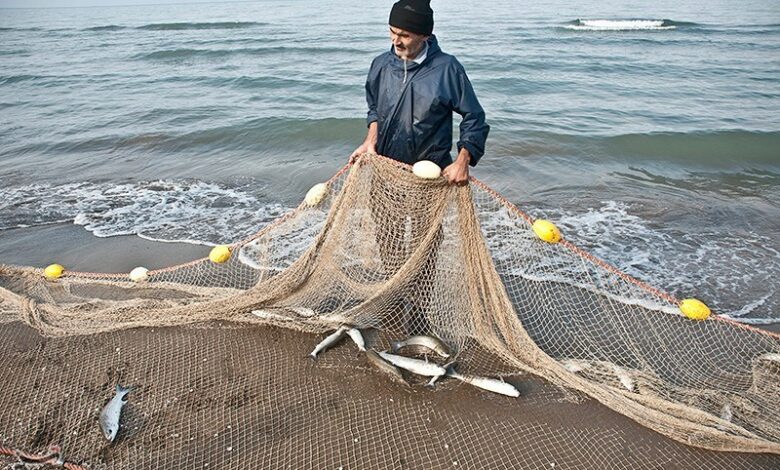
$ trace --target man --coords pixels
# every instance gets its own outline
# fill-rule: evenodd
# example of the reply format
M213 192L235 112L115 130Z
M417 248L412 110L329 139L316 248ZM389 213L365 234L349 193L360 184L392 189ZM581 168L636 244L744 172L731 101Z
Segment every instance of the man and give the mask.
M469 165L474 166L483 155L489 127L485 122L485 116L462 66L455 58L442 52L433 33L433 13L427 0L400 0L393 5L389 19L391 50L373 59L366 83L366 95L368 107L368 131L365 141L350 156L351 161L364 152L376 153L410 164L423 160L432 160L443 169L442 175L452 184L464 185L468 183ZM414 273L399 293L397 311L404 327L411 334L425 333L436 320L433 316L438 249L443 239L442 225L431 227L431 219L426 213L432 206L410 195L409 188L384 180L381 175L374 175L368 202L375 225L375 235L385 273L389 280L420 248L426 251ZM451 157L453 111L463 116L456 160ZM430 230L436 231L433 241L422 247L422 241Z
M368 131L365 141L351 154L350 161L365 152L377 153L410 164L423 160L432 160L443 169L443 176L452 184L467 184L469 175L469 165L474 166L483 155L489 127L485 122L485 114L478 101L465 71L456 58L441 51L436 38L432 33L434 22L429 0L400 0L393 5L389 19L391 50L373 59L366 84L366 95L368 106ZM452 112L458 112L463 118L460 127L460 139L457 144L458 154L454 163L450 154L452 146Z

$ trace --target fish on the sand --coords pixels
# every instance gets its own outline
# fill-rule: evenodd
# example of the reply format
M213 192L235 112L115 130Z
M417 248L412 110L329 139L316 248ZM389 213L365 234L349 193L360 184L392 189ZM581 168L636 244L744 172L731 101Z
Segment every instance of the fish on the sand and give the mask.
M438 376L446 373L446 369L439 365L434 363L418 359L410 358L384 352L378 352L377 354L395 366L409 371L416 374L426 376Z
M455 371L454 367L449 367L446 374L448 376L482 389L496 393L512 397L519 397L520 393L514 386L501 380L483 377L463 375Z
M446 345L442 341L437 338L425 335L417 335L408 338L402 341L396 341L392 342L391 347L393 352L397 352L402 348L410 346L418 346L426 348L434 352L444 358L449 358L450 354Z
M319 343L309 355L314 359L316 359L318 354L324 351L332 346L342 339L348 328L344 326L340 327L333 333L328 336Z
M361 333L358 329L353 327L348 329L347 333L353 341L357 346L360 351L366 351L365 342L363 337Z
M372 350L366 350L366 356L368 361L371 365L390 377L394 381L409 385L408 384L401 373L400 370L384 359Z
M125 388L118 384L115 386L115 395L105 406L101 412L99 422L104 436L111 442L113 442L119 430L121 413L122 410L127 401L126 396L131 390L131 388Z

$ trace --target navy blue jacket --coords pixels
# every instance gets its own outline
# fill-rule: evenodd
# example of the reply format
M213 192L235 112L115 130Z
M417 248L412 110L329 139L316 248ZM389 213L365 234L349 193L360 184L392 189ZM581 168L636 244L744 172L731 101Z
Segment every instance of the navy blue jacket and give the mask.
M376 120L378 124L377 153L411 164L421 160L431 160L443 168L452 163L451 151L452 143L453 111L463 116L460 128L460 138L457 144L458 151L464 147L470 152L472 167L483 156L489 128L485 121L485 113L479 103L463 67L456 58L441 51L434 35L428 39L428 51L425 60L420 64L407 60L407 78L404 84L404 61L395 54L393 48L373 59L366 83L366 97L369 109L367 120L369 125Z

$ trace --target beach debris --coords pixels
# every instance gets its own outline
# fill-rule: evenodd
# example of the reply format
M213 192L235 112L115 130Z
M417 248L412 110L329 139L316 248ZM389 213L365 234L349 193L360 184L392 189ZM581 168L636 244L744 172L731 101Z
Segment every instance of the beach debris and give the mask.
M313 207L318 206L322 201L328 193L328 187L326 183L318 183L311 187L305 196L305 202L308 206Z
M60 278L63 274L65 269L62 265L58 264L51 264L44 269L44 275L46 279L53 280Z
M341 326L334 332L328 336L315 346L314 350L309 354L313 359L316 359L318 354L326 350L335 344L342 339L348 328L349 327Z
M99 422L104 435L110 442L113 442L119 430L121 413L122 410L127 401L125 397L132 389L123 387L119 383L115 387L115 395L106 405L101 412Z
M409 371L416 374L426 376L439 376L446 373L446 369L439 365L428 361L406 357L388 353L389 352L378 352L377 354L395 366Z
M130 279L135 282L145 282L148 278L148 269L144 267L137 267L130 271L129 276Z
M391 343L391 349L394 353L405 347L412 346L420 346L428 349L434 352L444 358L449 358L450 356L448 349L444 343L437 338L425 335L417 335L408 338L402 341L395 341Z
M225 245L218 245L211 249L209 254L209 258L212 262L220 264L227 262L231 256L231 250L229 246Z
M681 301L679 305L680 310L687 318L695 320L705 320L711 315L711 311L707 305L698 299L693 298L689 298Z
M413 174L418 177L424 179L436 179L440 177L441 173L441 168L435 163L431 161L427 160L417 161L413 166L412 169Z
M766 353L761 355L756 359L763 360L772 361L776 362L780 362L780 354L776 353Z
M720 418L725 421L731 422L733 415L732 409L730 403L725 403L721 409Z
M584 360L574 359L567 359L562 362L563 367L567 369L569 372L576 373L590 368L590 363Z
M538 219L533 223L532 228L538 238L546 242L554 244L560 242L562 238L561 232L556 225L548 220L542 219Z
M363 337L360 331L353 327L347 330L347 333L353 341L357 346L360 351L366 351L365 342Z
M399 369L394 366L380 356L373 350L366 350L366 356L369 364L390 377L392 381L402 383L408 385L408 383L404 378Z
M512 397L519 397L520 393L514 386L501 380L491 378L465 375L458 373L453 364L446 370L446 375L484 390Z
M50 445L45 454L34 454L23 450L0 446L0 455L5 455L16 458L16 462L11 464L8 468L14 470L30 469L35 468L44 468L49 466L65 468L67 470L87 470L82 466L65 460L62 454L62 448L58 445Z
M612 368L623 387L630 391L634 392L635 385L634 380L626 370L617 365L612 364Z

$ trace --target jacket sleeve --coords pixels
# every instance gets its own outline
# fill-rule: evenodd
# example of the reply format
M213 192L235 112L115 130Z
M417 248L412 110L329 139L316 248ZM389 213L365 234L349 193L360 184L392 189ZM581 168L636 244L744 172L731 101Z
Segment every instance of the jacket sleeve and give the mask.
M365 85L366 95L366 99L368 107L367 120L367 127L373 122L378 121L377 104L377 98L379 91L379 68L377 65L378 58L375 58L372 62Z
M470 81L461 65L457 64L453 72L457 74L454 80L456 95L452 101L453 110L463 117L460 127L460 137L457 143L458 152L465 147L471 155L470 165L474 167L485 152L485 146L490 127L485 120L485 113L476 96Z

